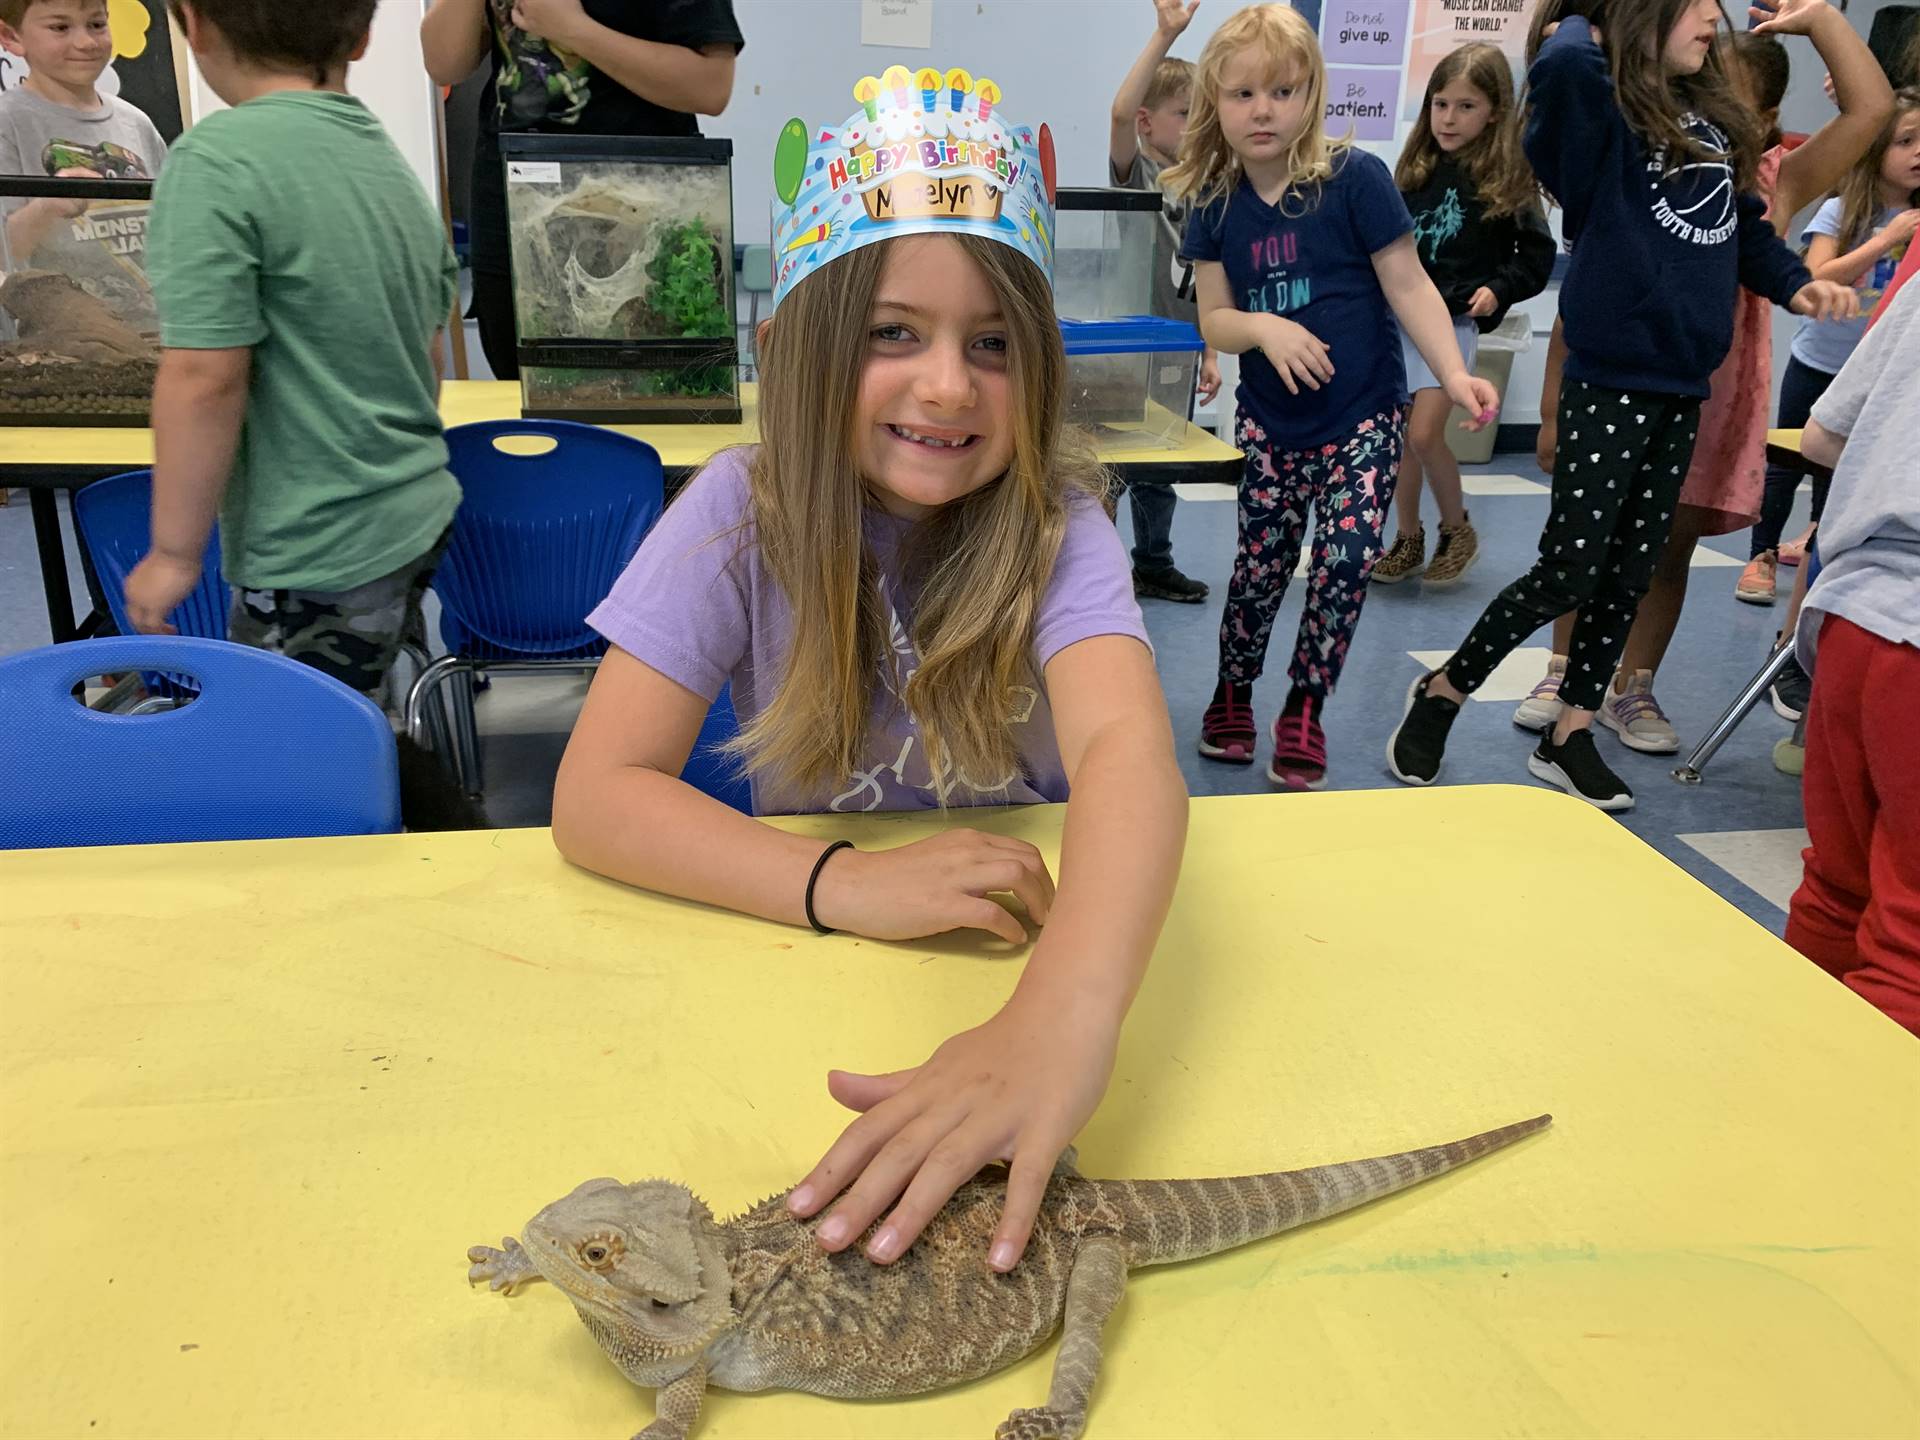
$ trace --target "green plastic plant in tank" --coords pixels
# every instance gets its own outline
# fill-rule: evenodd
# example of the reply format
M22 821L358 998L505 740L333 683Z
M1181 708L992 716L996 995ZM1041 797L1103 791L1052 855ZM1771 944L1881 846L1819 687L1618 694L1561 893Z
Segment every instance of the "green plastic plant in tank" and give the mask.
M647 270L651 283L646 296L647 308L662 322L665 332L685 338L718 338L731 334L732 318L726 309L719 247L705 226L697 221L669 226ZM732 366L690 367L661 376L662 388L689 395L725 394L732 389L734 378Z

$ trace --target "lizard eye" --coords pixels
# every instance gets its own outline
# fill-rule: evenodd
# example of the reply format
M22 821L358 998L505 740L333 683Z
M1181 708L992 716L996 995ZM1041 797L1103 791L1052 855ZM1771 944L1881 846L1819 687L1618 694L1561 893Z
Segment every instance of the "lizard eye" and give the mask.
M596 1270L608 1268L620 1258L623 1248L617 1237L593 1237L580 1245L578 1252L581 1262Z
M650 1302L653 1309L658 1310L668 1310L673 1308L670 1303L657 1298L652 1298Z

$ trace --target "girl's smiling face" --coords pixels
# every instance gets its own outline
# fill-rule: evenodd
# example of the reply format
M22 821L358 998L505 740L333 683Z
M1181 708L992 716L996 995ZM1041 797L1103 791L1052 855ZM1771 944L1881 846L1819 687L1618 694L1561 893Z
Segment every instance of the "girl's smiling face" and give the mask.
M1475 85L1463 78L1456 78L1432 95L1429 106L1429 124L1435 142L1441 151L1450 154L1460 151L1480 138L1493 117L1493 107L1488 97Z
M854 418L854 449L864 480L888 513L915 520L992 482L1008 469L1015 445L1010 417L1009 334L998 299L985 274L950 236L924 235L901 238L890 243L870 316Z
M1216 105L1223 137L1244 165L1282 161L1307 125L1308 87L1304 78L1290 72L1276 74L1267 58L1251 50L1235 55L1223 69Z

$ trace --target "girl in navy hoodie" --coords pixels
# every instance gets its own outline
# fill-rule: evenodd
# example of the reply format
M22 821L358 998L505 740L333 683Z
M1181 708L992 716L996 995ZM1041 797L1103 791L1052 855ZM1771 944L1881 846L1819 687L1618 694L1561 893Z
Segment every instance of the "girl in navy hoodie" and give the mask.
M1579 610L1561 695L1565 708L1528 761L1530 772L1607 811L1631 808L1633 793L1601 760L1590 730L1672 521L1711 376L1730 346L1736 291L1742 285L1802 315L1843 316L1858 310L1852 291L1813 277L1768 223L1754 181L1763 143L1759 121L1731 84L1720 0L1588 0L1587 15L1563 17L1530 69L1525 151L1540 181L1564 209L1566 234L1579 242L1559 300L1568 350L1560 397L1551 509L1535 566L1498 595L1445 666L1414 681L1386 754L1390 771L1406 784L1431 784L1440 769L1447 733L1465 698L1537 627L1570 610Z

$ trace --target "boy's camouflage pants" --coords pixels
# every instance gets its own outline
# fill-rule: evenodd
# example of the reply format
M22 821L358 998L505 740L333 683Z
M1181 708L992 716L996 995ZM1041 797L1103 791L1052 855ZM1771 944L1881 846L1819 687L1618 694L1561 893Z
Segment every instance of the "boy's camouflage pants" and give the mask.
M383 693L396 656L402 644L427 645L422 600L449 539L450 530L425 554L385 576L343 592L236 589L229 619L229 638L234 642L282 654L317 668L397 713L398 706Z

